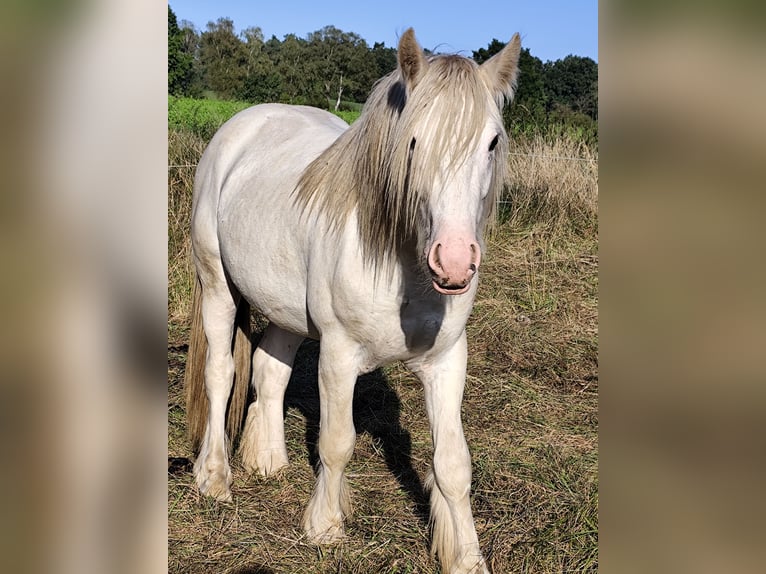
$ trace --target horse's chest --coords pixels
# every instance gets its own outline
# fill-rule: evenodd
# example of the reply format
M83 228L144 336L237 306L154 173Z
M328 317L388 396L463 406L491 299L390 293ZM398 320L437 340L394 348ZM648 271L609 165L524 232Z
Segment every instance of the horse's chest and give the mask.
M406 360L419 356L431 354L437 355L451 347L464 330L467 316L462 310L449 309L444 305L403 300L396 313L391 310L367 315L358 333L363 335L357 339L366 347L368 361L365 370L371 370L381 365L398 360Z

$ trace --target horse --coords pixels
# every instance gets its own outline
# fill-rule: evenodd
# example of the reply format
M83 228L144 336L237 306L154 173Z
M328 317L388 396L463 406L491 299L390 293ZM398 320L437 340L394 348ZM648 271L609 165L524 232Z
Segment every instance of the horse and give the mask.
M220 128L201 157L195 177L191 231L193 261L196 269L191 336L186 376L189 435L198 453L193 472L200 492L219 500L230 500L232 478L227 452L241 428L250 384L256 398L249 407L239 443L244 469L267 477L289 463L284 434L283 401L296 352L305 337L320 340L318 375L320 415L315 486L301 523L310 541L329 544L343 537L350 496L343 470L353 455L356 434L351 413L356 377L393 361L403 361L422 382L433 445L433 464L425 482L430 491L432 549L446 573L487 572L470 507L471 460L462 427L461 408L467 361L466 325L475 299L485 231L504 181L508 141L500 112L515 90L521 45L519 35L483 65L458 55L426 55L410 27L401 37L397 49L397 69L375 84L358 120L350 126L330 112L303 106L261 103L237 114ZM255 351L248 347L251 305L269 320Z

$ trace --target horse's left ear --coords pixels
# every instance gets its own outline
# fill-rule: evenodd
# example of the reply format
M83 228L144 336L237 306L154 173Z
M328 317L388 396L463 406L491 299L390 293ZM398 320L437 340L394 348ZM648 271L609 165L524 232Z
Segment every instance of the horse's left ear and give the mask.
M521 48L520 36L517 32L508 44L498 53L481 65L480 69L484 72L486 80L498 105L502 106L504 99L511 100L515 91L519 69L518 65Z

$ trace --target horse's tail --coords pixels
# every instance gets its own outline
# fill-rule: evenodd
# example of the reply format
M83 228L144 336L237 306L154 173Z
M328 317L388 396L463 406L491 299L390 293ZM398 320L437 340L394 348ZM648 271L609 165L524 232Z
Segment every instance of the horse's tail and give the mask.
M204 436L208 415L209 405L205 389L204 374L207 349L207 340L203 329L201 312L202 288L199 279L195 277L194 283L190 333L185 375L187 433L193 449L197 453ZM233 353L235 365L235 376L233 388L228 407L226 429L230 444L234 443L241 429L248 397L252 348L250 322L250 305L241 297L237 309L235 331L233 345Z
M248 390L250 385L252 360L251 309L249 303L241 296L237 309L233 350L233 356L235 364L235 378L227 418L227 433L230 440L230 444L234 444L240 433L248 400Z

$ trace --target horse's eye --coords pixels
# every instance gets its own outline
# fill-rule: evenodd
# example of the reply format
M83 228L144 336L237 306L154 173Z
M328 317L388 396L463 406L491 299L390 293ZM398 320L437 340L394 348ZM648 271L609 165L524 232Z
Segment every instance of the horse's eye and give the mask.
M489 152L492 152L495 148L498 143L499 139L499 134L494 137L489 146Z

